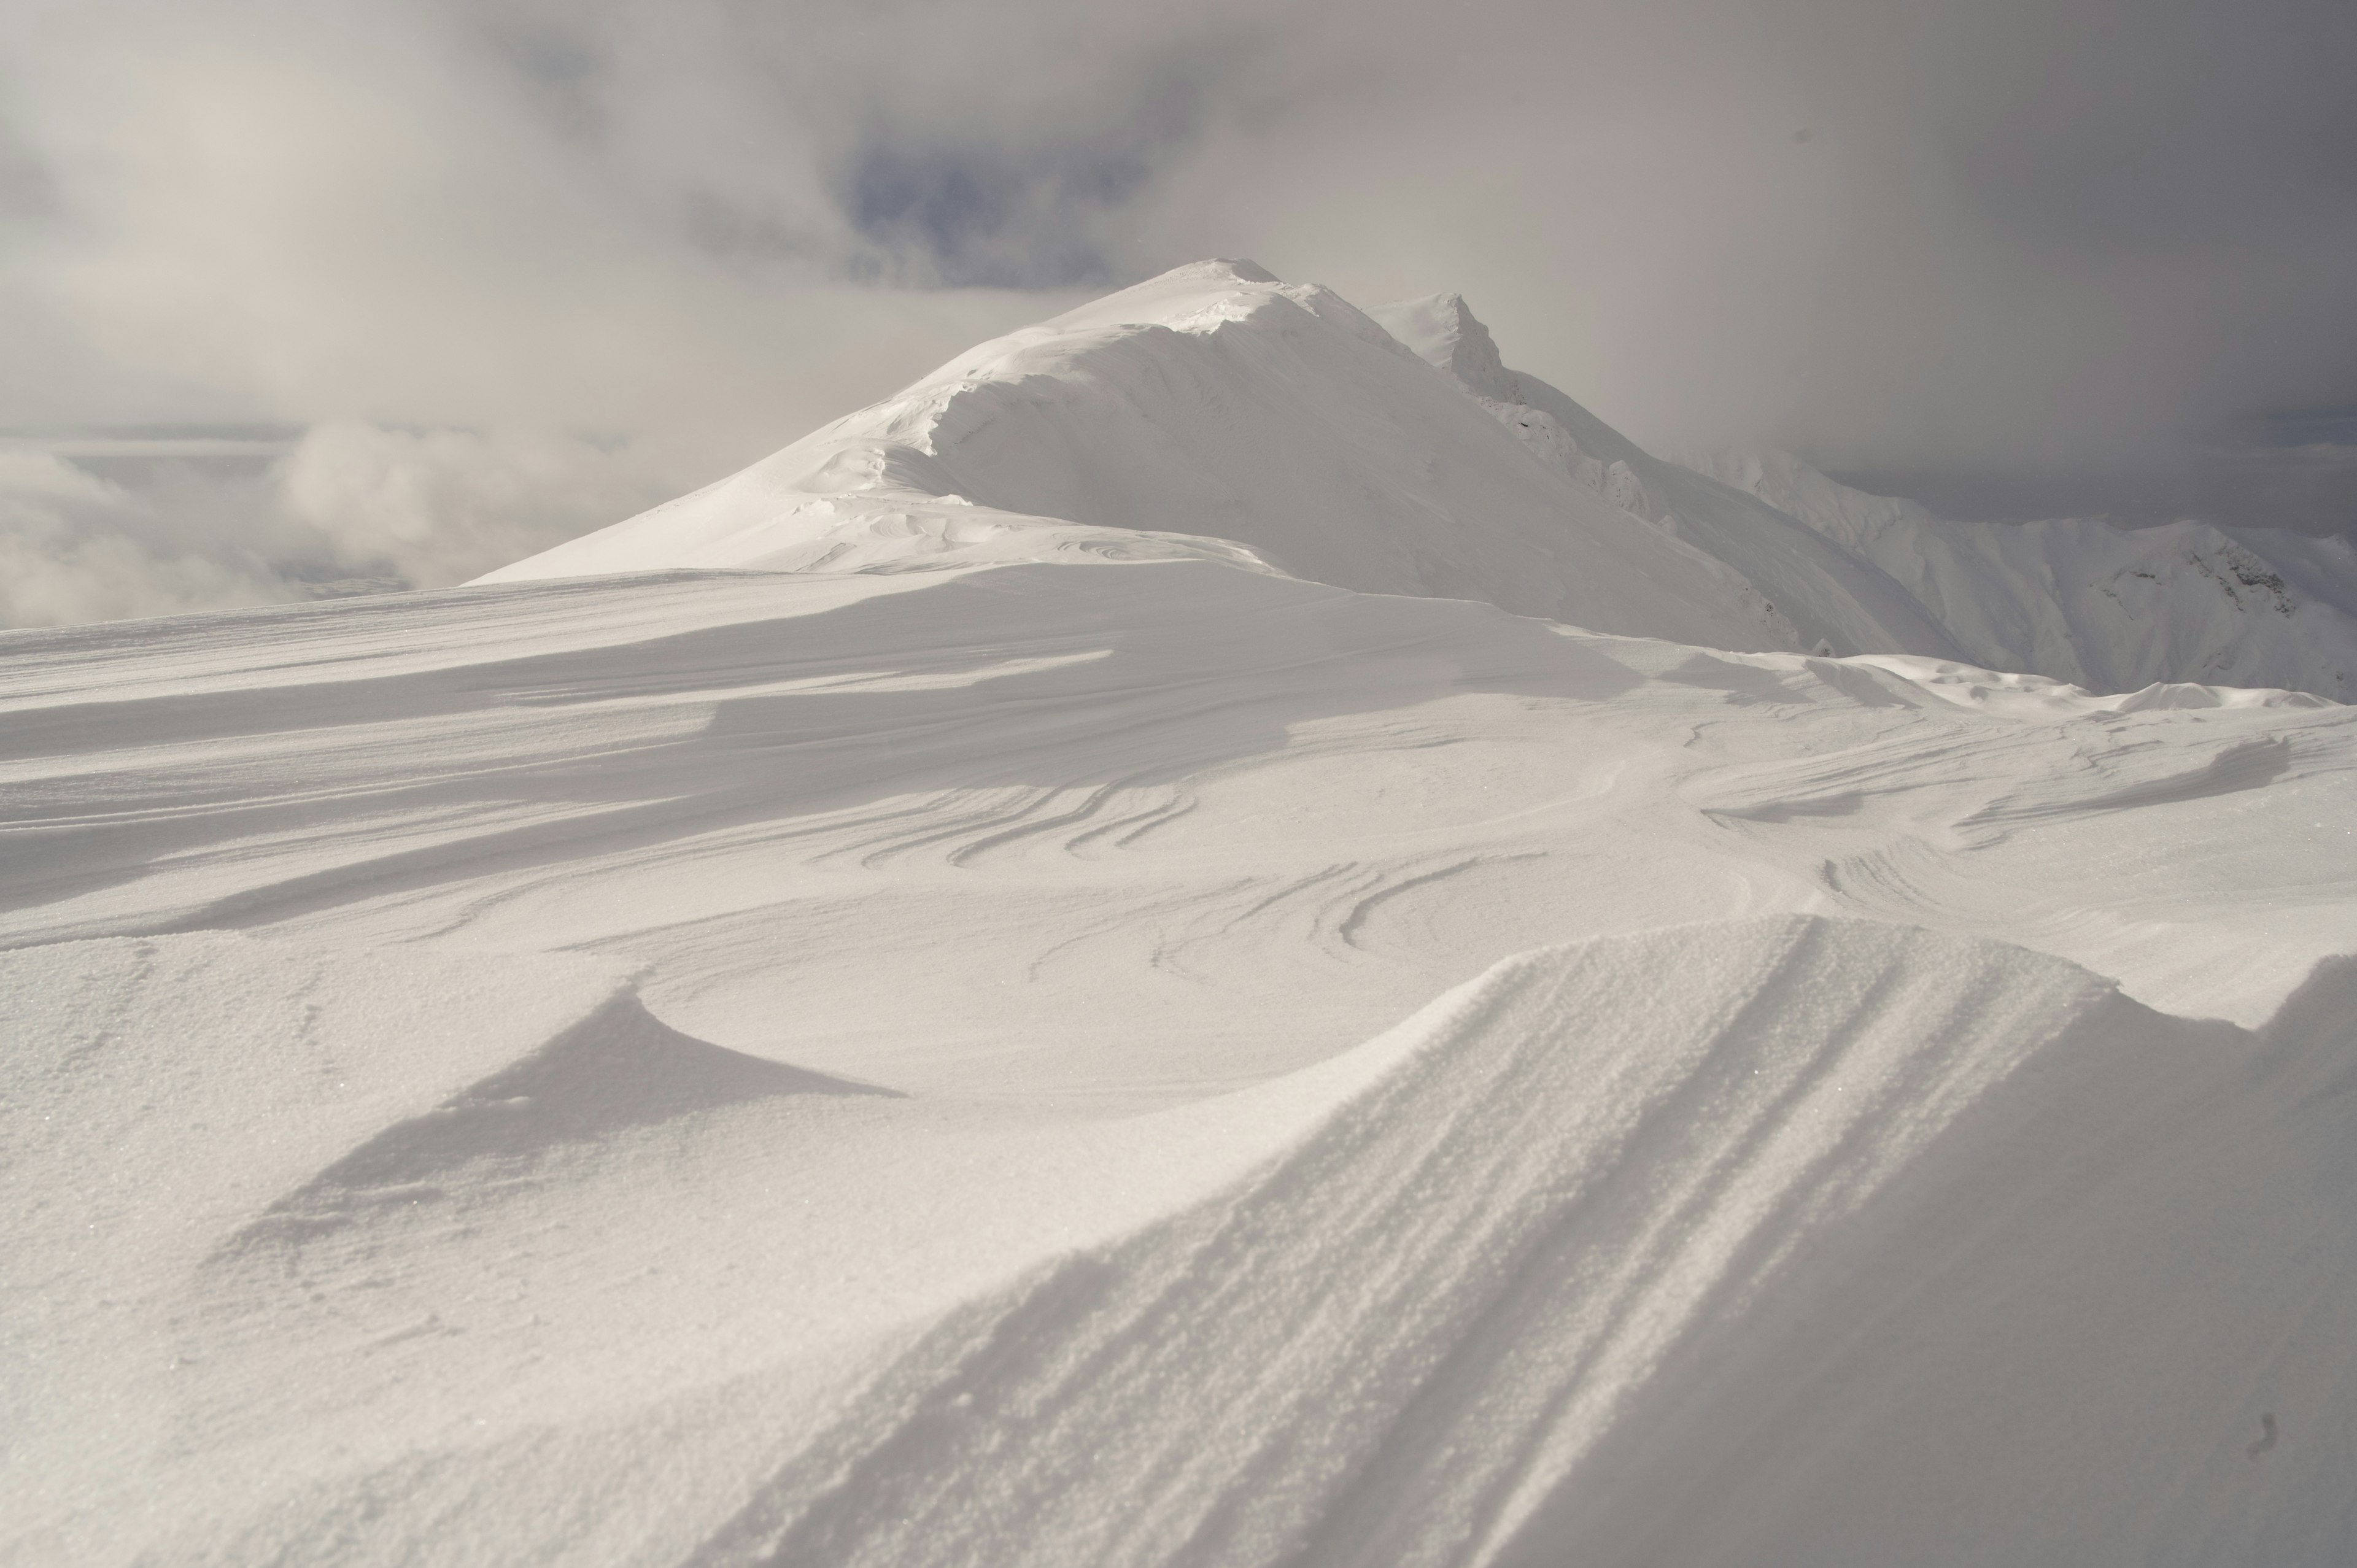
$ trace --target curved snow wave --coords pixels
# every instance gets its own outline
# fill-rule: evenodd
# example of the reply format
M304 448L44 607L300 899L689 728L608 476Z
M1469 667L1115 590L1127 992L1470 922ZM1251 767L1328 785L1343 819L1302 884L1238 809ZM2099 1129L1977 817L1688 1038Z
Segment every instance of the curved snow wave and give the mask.
M1797 918L1672 929L1516 956L1358 1049L1243 1093L1072 1135L1072 1150L1025 1134L936 1201L988 1219L1019 1276L856 1343L771 1339L732 1321L724 1350L697 1295L608 1348L728 1374L707 1383L595 1356L556 1373L495 1354L496 1329L435 1318L280 1367L270 1399L310 1425L250 1433L223 1419L253 1404L219 1317L200 1316L207 1355L166 1384L181 1406L147 1441L199 1466L162 1490L170 1510L134 1532L177 1561L778 1563L1884 1563L1944 1555L1987 1563L2341 1561L2357 1534L2339 1461L2357 1434L2357 1243L2344 1219L2357 1188L2357 967L2328 965L2261 1034L2151 1014L2083 969L2017 949L1878 924ZM641 1186L664 1205L794 1206L794 1165L762 1163L797 1122L731 1117L726 1107L813 1087L791 1069L716 1052L608 1002L514 1065L359 1144L202 1270L215 1285L307 1241L283 1230L303 1218L342 1224L350 1313L371 1281L420 1268L429 1245L472 1290L471 1260L541 1249ZM331 1209L463 1172L474 1193L368 1237ZM522 1117L540 1144L608 1141L599 1186L577 1165L533 1190L498 1117ZM767 1279L748 1301L829 1289L845 1254L764 1258L755 1225L729 1245ZM15 963L203 950L224 975L270 945L206 936L43 950ZM474 1355L484 1382L431 1423L400 1375ZM1059 1245L1062 1173L1086 1173L1082 1214L1152 1205L1141 1221ZM939 1133L862 1151L813 1192L880 1177ZM505 1380L564 1382L471 1439L468 1406L500 1412ZM253 1486L258 1443L307 1450L266 1499ZM940 1214L931 1233L869 1235L941 1271ZM337 1275L286 1268L280 1293L294 1301ZM619 1245L586 1276L618 1289ZM123 1529L131 1498L84 1521ZM19 1541L33 1558L79 1537Z
M2345 972L2313 983L2270 1037L2161 1018L2072 966L2007 948L1865 924L1799 919L1670 930L1514 958L1322 1072L1358 1079L1309 1133L1237 1187L1114 1245L1069 1257L951 1316L909 1348L688 1558L702 1563L1893 1563L1925 1546L1973 1562L2324 1560L2357 1540L2335 1459L2357 1415L2348 1345L2357 1311L2332 1288L2357 1257L2332 1205L2357 1192L2345 1059L2357 992Z
M295 1256L327 1237L362 1226L372 1209L443 1199L445 1182L480 1186L530 1168L553 1151L599 1144L630 1131L780 1096L869 1094L892 1092L736 1052L683 1035L651 1015L633 990L622 988L584 1018L519 1058L416 1115L403 1118L375 1132L216 1248L204 1267L213 1274L233 1273L262 1260L292 1273Z
M1247 1178L1116 1241L1065 1256L901 1343L813 1430L778 1432L768 1474L734 1453L726 1467L756 1478L732 1517L695 1536L645 1532L652 1463L622 1432L481 1456L474 1483L559 1496L576 1559L764 1563L1419 1563L1540 1561L1873 1563L1909 1560L1929 1539L1972 1561L2220 1562L2288 1544L2300 1561L2352 1538L2334 1461L2352 1417L2349 1305L2329 1289L2354 1260L2332 1200L2355 1189L2343 1063L2357 987L2328 976L2266 1037L2153 1015L2073 966L2005 947L1860 923L1795 919L1673 929L1513 958L1359 1050L1256 1093L1328 1104ZM293 1529L284 1515L240 1546L372 1558L431 1551L401 1533L454 1484L446 1465L374 1478Z
M182 1311L186 1282L211 1246L252 1219L259 1197L292 1187L383 1126L430 1112L438 1099L599 1016L626 982L612 964L548 954L484 960L416 949L326 950L210 933L59 943L0 953L0 1163L12 1196L0 1319L0 1487L10 1498L0 1561L89 1561L107 1555L35 1532L89 1507L168 1448L174 1406L197 1362Z
M1601 630L1744 648L1796 648L1795 634L1737 570L1640 521L1572 478L1532 458L1511 435L1355 308L1322 288L1284 285L1250 263L1210 262L1188 266L970 351L891 399L844 418L731 478L640 516L488 575L485 583L686 566L842 572L1035 560L1217 558L1365 592L1472 598Z
M474 1422L450 1409L454 1397L511 1398L536 1361L481 1318L489 1269L560 1249L550 1236L601 1217L571 1197L703 1148L718 1122L769 1139L801 1108L871 1102L874 1090L696 1041L651 1017L617 965L560 954L455 955L421 946L333 949L202 932L60 943L0 953L0 1166L13 1193L0 1314L1 1563L203 1560L216 1529L310 1475L414 1450ZM544 1422L624 1380L608 1367L587 1395L545 1377L532 1391ZM619 1291L610 1239L573 1252L608 1298ZM607 1352L635 1332L583 1311L590 1343ZM458 1279L437 1273L436 1256L455 1252ZM481 1230L490 1245L469 1255L459 1239Z

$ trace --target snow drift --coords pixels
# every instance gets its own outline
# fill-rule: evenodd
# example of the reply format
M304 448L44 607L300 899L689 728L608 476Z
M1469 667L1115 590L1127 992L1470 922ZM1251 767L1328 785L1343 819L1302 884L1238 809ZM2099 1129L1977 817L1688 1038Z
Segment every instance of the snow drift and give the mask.
M187 1269L168 1403L148 1380L113 1380L118 1412L147 1410L178 1508L101 1494L98 1512L17 1541L20 1554L114 1557L126 1522L173 1560L790 1563L1635 1563L1871 1564L1942 1553L1986 1563L2335 1561L2357 1538L2340 1460L2357 1430L2346 1205L2357 1197L2348 1068L2357 995L2345 965L2321 972L2260 1033L2154 1015L2080 968L2005 946L1879 925L1798 918L1681 928L1514 956L1358 1048L1253 1090L1107 1126L968 1132L963 1165L1004 1276L948 1267L938 1225L912 1239L924 1283L862 1286L876 1322L846 1337L701 1332L701 1348L644 1337L661 1319L559 1329L589 1361L536 1367L522 1405L482 1306L567 1227L614 1228L621 1183L787 1229L786 1244L746 1248L790 1321L842 1287L789 1259L842 1261L841 1242L956 1197L920 1186L814 1220L775 1195L798 1181L790 1148L867 1117L861 1149L939 1165L940 1125L877 1123L856 1090L681 1040L607 1002L470 1089L365 1132L319 1166L246 1165L243 1203L182 1195L163 1211L193 1225L159 1258L109 1236L103 1254L159 1283ZM159 957L202 987L322 956L228 937L70 945L38 961L150 993ZM107 1330L140 1326L135 1271L111 1316L81 1336L89 1368L104 1372ZM416 1312L429 1249L503 1265L438 1270L446 1310ZM41 1107L89 1135L89 1096L68 1089ZM152 1113L126 1132L143 1169L169 1122ZM484 968L439 960L443 977L479 994ZM500 1116L557 1133L517 1141L486 1126ZM300 1089L297 1062L265 1060L270 1082Z
M1984 1563L2326 1561L2357 1544L2357 1513L2338 1470L2351 1437L2355 1306L2340 1289L2357 1256L2337 1208L2357 1196L2352 1101L2338 1092L2357 1033L2357 989L2345 968L2322 974L2264 1036L2157 1016L2063 963L1886 927L1803 920L1684 929L1515 958L1324 1070L1338 1092L1314 1127L1238 1186L1120 1242L1061 1260L923 1336L695 1555L712 1563L1473 1563L1504 1562L1871 1564L1938 1557ZM2278 1182L2315 1195L2296 1216L2264 1215Z

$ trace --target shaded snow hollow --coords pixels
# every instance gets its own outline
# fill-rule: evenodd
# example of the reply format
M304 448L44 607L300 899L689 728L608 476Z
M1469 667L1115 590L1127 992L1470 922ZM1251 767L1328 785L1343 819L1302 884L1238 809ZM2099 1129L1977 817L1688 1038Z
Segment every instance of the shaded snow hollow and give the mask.
M713 489L467 589L0 637L0 1563L1428 1565L2341 1563L2355 1557L2357 1098L2357 711L2290 692L2161 680L2108 697L2045 675L1994 673L1834 529L1643 455L1500 360L1459 304L1425 301L1375 322L1329 296L1229 263L1189 269L993 346Z

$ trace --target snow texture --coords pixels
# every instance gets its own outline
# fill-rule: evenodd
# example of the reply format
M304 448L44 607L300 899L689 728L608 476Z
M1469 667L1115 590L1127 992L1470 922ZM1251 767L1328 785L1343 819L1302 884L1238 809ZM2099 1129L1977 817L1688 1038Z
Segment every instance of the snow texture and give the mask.
M2004 671L1914 577L1857 554L1832 524L1610 444L1511 371L1450 300L1363 317L1330 296L1215 263L1013 337L711 490L466 588L0 636L0 1561L11 1563L1432 1564L2342 1563L2357 1554L2346 1457L2357 1441L2357 712L2306 692L2193 680L2105 641L2140 686ZM2278 574L2303 596L2339 568L2320 546Z

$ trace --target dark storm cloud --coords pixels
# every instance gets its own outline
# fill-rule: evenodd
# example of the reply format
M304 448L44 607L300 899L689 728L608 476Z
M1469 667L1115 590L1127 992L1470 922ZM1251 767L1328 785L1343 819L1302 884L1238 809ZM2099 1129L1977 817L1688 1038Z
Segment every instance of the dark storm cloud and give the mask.
M2357 98L2347 73L2357 59L2357 7L2330 4L2252 5L2098 3L2060 7L1994 6L1959 13L1946 37L1953 55L1939 109L1944 141L1976 210L1988 220L2051 251L2114 254L2205 252L2271 231L2313 238L2346 215L2357 191Z
M1049 288L1108 283L1123 271L1103 236L1253 78L1256 61L1283 55L1257 8L1201 6L1164 14L1042 1L1008 7L879 1L866 5L688 4L658 16L642 7L496 0L451 8L450 31L485 54L529 112L673 212L691 242L733 258L818 262L843 277L895 287Z
M1139 158L1098 156L1081 149L1024 155L964 146L901 147L881 140L857 149L841 173L838 199L856 231L876 248L854 258L856 273L901 280L912 274L951 284L1028 287L1103 283L1111 276L1111 265L1089 231L1096 213L1117 208L1145 184L1149 169Z

